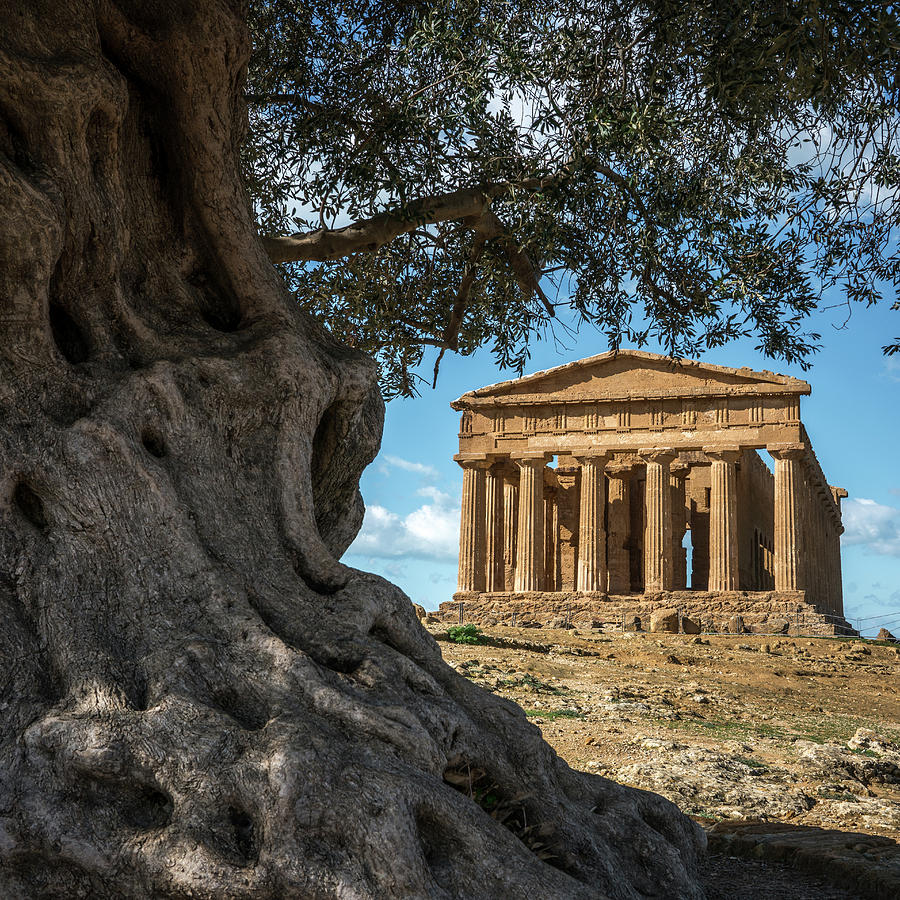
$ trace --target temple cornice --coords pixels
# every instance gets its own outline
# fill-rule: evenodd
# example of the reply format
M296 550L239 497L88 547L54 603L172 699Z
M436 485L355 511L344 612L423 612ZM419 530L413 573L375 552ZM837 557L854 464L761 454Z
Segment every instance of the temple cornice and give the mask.
M585 397L550 397L545 394L465 395L451 402L450 407L456 410L514 406L545 405L551 401L556 404L579 406L600 402L639 401L688 399L714 397L735 397L758 396L774 397L787 396L805 396L810 394L810 388L804 381L800 385L766 386L747 385L718 388L682 388L674 391L658 390L649 391L643 390L612 392L596 391Z

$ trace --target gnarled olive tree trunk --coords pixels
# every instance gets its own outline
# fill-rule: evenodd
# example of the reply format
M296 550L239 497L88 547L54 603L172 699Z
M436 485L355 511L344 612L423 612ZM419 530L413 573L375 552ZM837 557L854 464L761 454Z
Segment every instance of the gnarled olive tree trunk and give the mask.
M239 0L1 0L0 13L0 660L0 895L7 897L641 897L697 897L691 869L703 841L698 829L665 800L568 769L516 707L479 690L445 666L405 596L389 583L336 562L361 525L358 477L378 449L383 413L371 361L338 345L291 305L257 239L236 161L243 123L241 80L248 47Z

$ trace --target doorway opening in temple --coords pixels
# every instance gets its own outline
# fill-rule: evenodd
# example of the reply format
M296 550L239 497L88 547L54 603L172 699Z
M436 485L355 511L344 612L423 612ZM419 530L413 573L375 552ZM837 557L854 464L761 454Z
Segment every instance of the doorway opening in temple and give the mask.
M690 590L696 590L692 578L693 566L693 550L690 526L688 527L682 541L682 547L685 551L686 569L688 581L686 587Z

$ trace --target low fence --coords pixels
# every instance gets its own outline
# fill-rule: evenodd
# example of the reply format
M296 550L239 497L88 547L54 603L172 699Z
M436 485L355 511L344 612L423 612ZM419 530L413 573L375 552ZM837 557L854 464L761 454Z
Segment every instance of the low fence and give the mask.
M900 610L890 613L880 613L866 617L848 617L847 620L862 636L875 638L882 629L888 631L900 631Z

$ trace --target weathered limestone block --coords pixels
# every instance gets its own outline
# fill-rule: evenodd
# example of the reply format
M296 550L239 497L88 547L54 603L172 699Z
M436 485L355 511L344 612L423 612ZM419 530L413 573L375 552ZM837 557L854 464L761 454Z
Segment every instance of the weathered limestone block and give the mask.
M650 616L650 631L655 632L678 633L679 629L679 615L677 609L666 608L654 610Z

